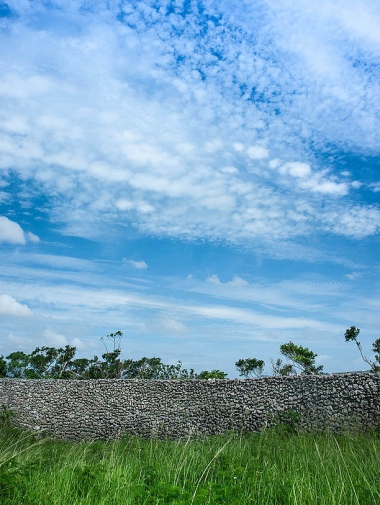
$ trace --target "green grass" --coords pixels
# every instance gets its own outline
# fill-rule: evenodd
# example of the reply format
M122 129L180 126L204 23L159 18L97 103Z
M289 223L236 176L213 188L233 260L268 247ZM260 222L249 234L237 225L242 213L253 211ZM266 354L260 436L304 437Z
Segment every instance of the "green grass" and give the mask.
M291 434L277 430L269 430L259 435L251 434L241 436L232 434L200 440L170 441L145 440L127 436L122 441L82 443L78 444L35 439L5 427L0 432L0 504L73 505L86 504L187 505L226 504L283 505L287 504L322 505L380 504L380 437L376 434L334 436L330 434Z

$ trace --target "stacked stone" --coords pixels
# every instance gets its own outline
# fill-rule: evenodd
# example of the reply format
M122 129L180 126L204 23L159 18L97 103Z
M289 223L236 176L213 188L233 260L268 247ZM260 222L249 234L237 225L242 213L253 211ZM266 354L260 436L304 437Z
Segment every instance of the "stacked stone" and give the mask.
M48 435L54 438L74 441L119 438L125 433L146 437L166 438L201 437L223 433L227 431L259 431L278 422L284 412L297 412L299 419L299 428L311 431L329 429L333 431L372 429L380 425L380 408L378 400L380 391L380 375L368 373L347 373L347 374L282 377L270 377L241 380L176 380L165 381L149 380L40 380L0 379L0 402L15 413L14 422L19 427Z

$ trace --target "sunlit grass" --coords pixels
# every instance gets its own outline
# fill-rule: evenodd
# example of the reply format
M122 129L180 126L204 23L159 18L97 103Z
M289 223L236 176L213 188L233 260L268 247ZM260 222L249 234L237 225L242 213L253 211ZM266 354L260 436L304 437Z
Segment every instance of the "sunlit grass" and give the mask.
M82 443L78 444L34 439L29 435L18 433L8 428L1 431L0 452L0 503L22 505L137 504L146 505L171 504L175 505L235 504L274 505L278 504L323 505L380 504L380 438L376 433L334 436L330 433L318 434L288 434L281 431L269 430L260 434L237 435L231 434L199 440L166 441L146 440L128 436L119 441Z

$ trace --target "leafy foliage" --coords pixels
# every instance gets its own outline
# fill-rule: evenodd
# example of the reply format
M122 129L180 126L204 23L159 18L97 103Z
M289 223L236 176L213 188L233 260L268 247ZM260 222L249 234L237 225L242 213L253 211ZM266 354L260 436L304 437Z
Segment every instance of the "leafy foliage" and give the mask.
M180 360L175 364L168 365L163 363L161 359L156 357L150 358L144 357L139 360L125 360L123 364L123 378L130 379L154 379L159 380L182 379L194 379L197 378L193 369L188 370L183 368Z
M290 409L291 410L282 411L278 412L272 419L273 425L271 429L278 433L279 435L283 436L292 434L292 435L301 433L300 428L301 417L299 413L294 410Z
M209 371L205 370L196 375L196 379L206 379L204 380L213 379L226 379L228 374L224 372L219 370L213 369L215 370Z
M291 361L291 363L283 366L285 366L286 373L281 373L281 367L280 370L280 375L287 375L296 374L298 370L300 373L305 375L316 374L320 374L323 369L323 365L317 366L315 364L315 360L317 356L314 352L307 348L302 346L298 346L291 341L280 346L280 353Z
M1 354L0 359L0 378L6 377L7 369L7 363L3 356Z
M245 359L240 359L236 361L235 365L240 375L246 378L256 376L260 376L263 372L265 366L265 362L256 358L249 358Z
M12 411L4 404L2 404L0 412L0 427L4 427L7 428L12 426L12 419L14 415L13 411Z
M360 329L354 326L352 326L346 330L345 335L345 341L347 342L351 341L355 342L358 348L363 361L367 363L370 367L372 372L380 372L380 338L376 339L372 345L372 349L375 354L375 362L367 358L363 353L361 343L357 340L360 333Z
M180 360L174 364L166 364L162 362L161 358L155 357L150 358L144 357L138 360L127 359L123 361L120 357L121 353L121 339L123 334L120 330L101 338L101 340L105 346L105 351L100 358L95 355L92 359L84 358L75 359L76 348L68 345L63 348L45 347L37 348L29 354L19 351L9 354L6 358L0 357L0 377L7 377L27 379L152 379L161 380L206 378L202 376L198 377L194 370L183 368ZM211 372L206 372L210 378L224 378L228 375L216 369ZM113 348L106 346L111 342Z

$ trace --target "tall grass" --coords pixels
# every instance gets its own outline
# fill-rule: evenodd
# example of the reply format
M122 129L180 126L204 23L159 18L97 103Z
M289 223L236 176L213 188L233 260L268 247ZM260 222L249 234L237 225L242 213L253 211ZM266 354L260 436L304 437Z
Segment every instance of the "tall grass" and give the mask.
M279 430L269 430L260 434L237 435L232 434L200 440L166 441L145 440L127 436L119 441L82 443L78 444L36 439L8 428L0 430L0 503L23 505L86 505L120 504L153 505L163 504L184 505L227 504L278 505L294 504L305 505L361 505L380 504L380 438L376 433L370 434L334 436L330 434L292 434Z

